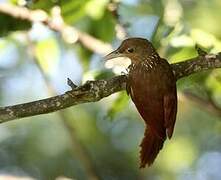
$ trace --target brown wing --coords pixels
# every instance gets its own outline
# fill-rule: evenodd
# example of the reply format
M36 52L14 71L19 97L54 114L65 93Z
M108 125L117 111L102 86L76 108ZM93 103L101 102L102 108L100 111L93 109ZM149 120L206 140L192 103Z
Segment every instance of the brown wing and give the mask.
M174 95L177 94L173 92L172 94L172 92L164 96L164 118L166 130L168 138L170 139L172 136L175 124L176 119L177 107L177 97Z
M130 73L129 78L130 89L129 93L139 112L142 117L147 124L157 136L164 139L166 135L166 131L167 131L169 139L172 135L173 129L176 117L177 108L176 89L176 82L172 72L169 65L166 60L162 60L162 63L158 64L154 69L146 69L145 66L136 68Z
M175 124L177 111L177 95L176 84L176 80L170 68L164 68L165 72L164 72L167 76L168 81L165 82L167 88L165 88L164 101L164 120L167 134L168 138L171 138L172 136ZM166 60L162 59L163 67L169 66L168 62Z

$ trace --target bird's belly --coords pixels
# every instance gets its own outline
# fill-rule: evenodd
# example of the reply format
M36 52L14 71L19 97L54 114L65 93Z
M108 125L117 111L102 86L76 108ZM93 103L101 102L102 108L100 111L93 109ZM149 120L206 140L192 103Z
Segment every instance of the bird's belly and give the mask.
M165 137L165 132L166 130L164 126L164 104L163 100L164 96L167 92L167 74L162 74L164 73L159 70L161 69L157 67L153 69L148 71L144 71L137 69L130 73L129 77L130 91L130 95L136 107L146 124L157 133L159 137Z
M163 87L165 78L155 70L151 70L153 71L141 72L134 72L130 75L129 79L130 89L132 99L136 99L135 100L138 104L138 101L144 104L146 103L144 102L157 100L160 98L162 98L162 94L164 94L165 88Z

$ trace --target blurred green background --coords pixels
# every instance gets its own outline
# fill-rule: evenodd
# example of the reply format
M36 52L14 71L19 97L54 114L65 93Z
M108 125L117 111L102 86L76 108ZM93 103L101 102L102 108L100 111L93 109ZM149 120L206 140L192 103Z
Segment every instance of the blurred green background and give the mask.
M68 178L75 179L136 180L134 179L167 180L221 180L221 150L221 70L217 69L196 74L178 81L179 107L175 132L172 139L166 142L155 163L149 168L139 170L139 146L144 130L144 124L133 104L124 92L114 94L104 99L99 102L75 106L52 114L37 116L0 124L0 177L7 175L18 177L27 177L46 180ZM45 23L16 18L4 13L0 13L0 105L4 106L27 102L63 93L70 89L65 82L68 77L79 85L88 80L105 78L114 76L119 69L106 69L102 57L111 50L109 45L118 46L121 40L127 36L139 36L151 40L162 57L167 58L171 63L188 59L197 55L195 48L196 44L212 53L221 51L221 26L219 25L221 17L221 0L91 0L25 0L0 0L0 7L4 3L21 7L25 7L32 11L38 10L50 17L52 22L63 28L55 31ZM94 44L88 41L84 42L76 31L84 32L106 44L103 50L101 45L93 51ZM35 18L40 18L42 14L37 14Z

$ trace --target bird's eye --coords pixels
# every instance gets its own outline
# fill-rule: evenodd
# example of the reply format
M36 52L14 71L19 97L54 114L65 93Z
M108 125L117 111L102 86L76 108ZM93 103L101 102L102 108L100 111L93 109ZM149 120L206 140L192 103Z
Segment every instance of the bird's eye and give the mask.
M134 49L133 48L129 48L128 47L127 52L132 53L134 52Z

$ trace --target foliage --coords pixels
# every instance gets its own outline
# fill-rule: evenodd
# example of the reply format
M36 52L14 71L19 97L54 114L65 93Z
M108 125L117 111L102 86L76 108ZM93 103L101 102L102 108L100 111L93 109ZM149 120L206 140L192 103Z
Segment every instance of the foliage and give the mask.
M216 105L220 105L221 93L221 70L213 70L193 75L178 82L179 102L177 122L174 137L166 143L155 164L150 169L138 170L138 146L143 135L143 123L136 110L126 93L115 94L97 103L82 105L63 111L65 115L57 113L29 118L19 121L0 125L0 164L1 172L21 176L28 176L39 179L53 179L62 176L79 179L88 179L89 175L88 164L93 167L95 174L102 179L187 179L221 179L219 168L221 164L221 131L220 116L211 111L211 106L202 107L183 96L186 90L209 102L211 98ZM199 45L208 51L215 53L221 50L221 26L219 26L221 4L220 0L158 0L118 0L98 0L53 0L47 1L39 0L19 1L13 0L6 3L26 6L30 10L44 10L49 17L53 17L53 12L57 6L65 23L102 41L116 46L120 42L118 27L122 26L129 36L142 36L152 40L160 55L168 59L171 63L181 61L196 56L195 44ZM32 22L0 13L0 101L2 106L40 99L44 97L52 96L51 89L58 94L67 90L66 81L67 76L79 85L85 80L106 78L114 76L113 72L105 68L102 58L103 54L97 54L86 47L80 40L70 43L63 38L62 33L53 30L45 24ZM118 18L110 8L113 4L117 6ZM82 151L86 153L87 157L82 156Z

